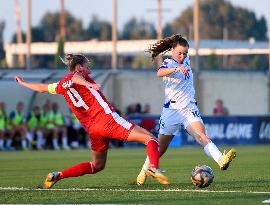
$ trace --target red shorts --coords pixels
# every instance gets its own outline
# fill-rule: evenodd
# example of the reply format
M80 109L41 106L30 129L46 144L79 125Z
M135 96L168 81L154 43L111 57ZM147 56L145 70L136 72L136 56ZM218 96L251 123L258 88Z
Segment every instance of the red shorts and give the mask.
M109 144L109 140L113 138L114 139L122 140L125 141L128 137L135 124L132 123L126 120L117 114L117 113L113 112L113 113L107 115L96 120L88 127L87 131L88 131L91 144L91 149L94 151L98 152L102 152L108 150Z

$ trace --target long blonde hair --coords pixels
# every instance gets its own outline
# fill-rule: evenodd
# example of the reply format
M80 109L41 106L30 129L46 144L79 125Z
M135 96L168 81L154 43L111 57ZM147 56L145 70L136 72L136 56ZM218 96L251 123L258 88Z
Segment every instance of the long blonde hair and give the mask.
M154 44L150 45L149 48L145 51L151 54L152 60L154 60L159 54L163 54L171 50L171 48L173 48L179 45L190 48L189 47L189 45L186 39L184 38L179 34L176 34L165 38L158 41Z

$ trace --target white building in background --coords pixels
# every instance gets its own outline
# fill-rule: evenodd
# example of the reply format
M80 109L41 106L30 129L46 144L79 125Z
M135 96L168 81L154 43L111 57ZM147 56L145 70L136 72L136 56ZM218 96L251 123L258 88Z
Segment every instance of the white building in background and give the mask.
M250 41L220 40L201 40L200 43L199 55L203 56L215 54L216 55L239 55L262 54L269 54L270 52L269 46L267 41L263 42ZM67 42L65 44L65 53L78 53L94 55L102 55L107 56L112 54L113 46L112 41L105 41L89 40L91 41ZM123 56L134 56L144 54L144 52L149 46L151 44L156 43L156 38L151 40L118 40L117 47L118 55ZM15 57L20 54L26 55L27 51L27 47L26 44L19 44L11 43L11 44L5 44L6 60L9 67L13 67L15 63ZM31 55L55 55L57 52L57 42L36 42L31 44ZM190 46L189 55L192 56L196 53L193 47L194 44L193 41L190 41Z

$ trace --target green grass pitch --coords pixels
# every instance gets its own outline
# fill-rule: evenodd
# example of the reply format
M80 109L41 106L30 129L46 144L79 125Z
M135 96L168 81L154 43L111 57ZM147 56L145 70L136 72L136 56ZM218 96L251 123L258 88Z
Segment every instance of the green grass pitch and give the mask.
M57 170L57 171L91 159L91 153L87 150L59 151L30 151L8 152L0 152L0 204L43 204L47 203L52 204L58 203L65 204L160 204L232 204L263 204L261 202L270 198L270 146L242 146L237 148L237 156L227 171L220 171L215 162L205 155L202 149L198 147L188 147L176 149L169 149L165 156L161 160L160 164L162 169L166 169L166 175L171 179L172 183L170 186L162 186L158 184L153 180L149 178L145 186L139 187L136 186L135 181L137 175L144 161L145 155L145 149L110 149L108 155L107 166L103 171L94 175L87 175L77 178L71 178L60 181L55 185L53 190L48 190L38 189L48 172ZM213 169L215 177L213 183L205 189L200 189L195 187L191 184L190 175L194 165L203 164L209 165ZM208 190L205 192L195 192L192 190ZM12 188L23 188L20 191ZM72 188L77 188L74 190L68 190Z

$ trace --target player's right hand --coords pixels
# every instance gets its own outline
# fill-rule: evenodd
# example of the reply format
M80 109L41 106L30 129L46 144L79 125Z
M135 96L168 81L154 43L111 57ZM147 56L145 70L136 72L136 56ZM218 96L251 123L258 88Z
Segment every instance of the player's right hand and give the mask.
M18 76L14 76L15 81L19 83L20 84L21 84L25 81L20 77Z

